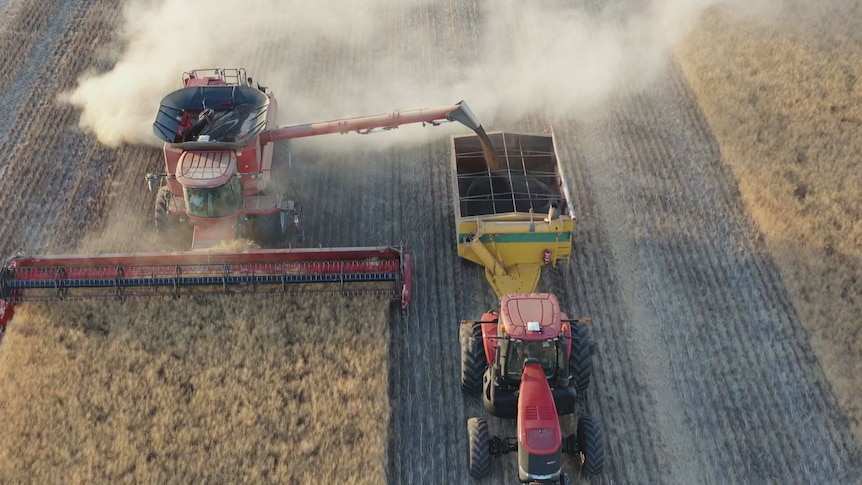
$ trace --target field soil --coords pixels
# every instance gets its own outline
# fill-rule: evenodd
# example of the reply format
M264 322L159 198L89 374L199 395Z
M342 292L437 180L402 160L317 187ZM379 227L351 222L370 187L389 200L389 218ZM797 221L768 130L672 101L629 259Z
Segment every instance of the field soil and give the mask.
M30 426L5 421L2 428L8 450L0 462L0 477L61 479L122 478L134 463L129 482L169 476L206 477L199 445L217 439L247 452L232 458L230 477L279 480L244 465L300 455L343 447L335 460L361 460L369 471L334 476L367 483L468 483L466 419L486 415L480 402L463 396L459 386L458 320L477 317L497 303L480 269L456 257L448 140L440 136L412 146L387 144L383 133L344 148L338 141L294 143L292 171L305 206L309 244L331 246L409 244L415 257L414 299L405 321L389 316L387 329L379 326L376 306L369 321L348 312L345 301L279 302L299 317L274 321L257 314L270 300L239 299L188 304L190 313L134 301L110 306L65 304L22 306L0 350L1 408ZM837 385L828 380L806 313L744 194L744 180L724 161L725 145L713 133L715 113L700 106L696 84L672 58L647 87L633 81L609 103L588 115L553 121L543 112L528 113L521 121L488 124L489 131L542 132L552 127L578 221L571 263L546 272L539 289L556 292L571 317L592 316L591 333L598 346L588 406L604 427L607 459L602 483L855 483L862 474L862 453ZM109 67L101 48L113 44L122 6L106 0L77 0L25 13L26 2L9 2L2 42L33 44L0 50L2 97L6 117L0 124L0 207L6 216L0 228L0 254L73 251L159 250L151 236L152 196L146 190L142 175L160 169L160 150L146 147L106 148L77 126L77 111L45 96L72 87L82 71ZM477 52L486 2L452 0L385 12L388 29L378 41L398 48L417 65L414 75L431 79L443 65L467 70ZM375 63L374 54L360 49L327 49L323 42L308 58L300 81L322 100ZM340 371L351 358L369 368L357 375L386 380L387 393L352 388L352 374L331 392L324 382L295 386L297 368L311 369L316 344ZM369 408L329 435L320 432L317 449L289 430L286 409L318 416L323 430L355 405ZM219 427L201 426L176 434L171 456L146 460L175 422L215 413L219 406L236 411ZM517 483L516 458L510 454L495 464L487 483ZM247 67L269 65L291 46L262 45ZM319 461L293 460L293 477L304 477L333 463L329 455ZM292 335L305 319L320 321L322 341ZM55 451L33 450L32 459L8 457L32 442L57 441ZM301 400L340 391L349 402L334 400L321 409ZM93 391L62 394L71 374L80 375ZM86 433L87 468L73 462L84 450L64 445ZM18 393L30 394L45 406L8 408ZM514 437L514 423L490 418L492 433ZM272 426L247 419L236 402L259 403L255 415ZM243 402L242 389L258 376L271 385L248 387L263 393ZM68 363L65 373L39 372L41 362ZM371 451L347 444L359 428ZM222 395L212 386L220 375L233 385ZM186 401L188 383L209 399ZM155 416L140 415L148 398L158 407ZM573 1L589 13L605 3ZM253 447L245 433L254 431L264 436ZM574 420L563 418L564 434L574 432ZM300 347L280 354L278 343ZM153 387L139 396L141 379Z
M717 138L722 157L737 179L744 204L763 235L803 324L810 334L812 345L835 392L853 422L858 437L862 439L862 293L862 165L858 159L862 148L862 86L857 81L862 75L862 11L846 2L818 2L818 6L789 4L778 20L742 23L719 10L705 18L698 29L678 49L679 61Z

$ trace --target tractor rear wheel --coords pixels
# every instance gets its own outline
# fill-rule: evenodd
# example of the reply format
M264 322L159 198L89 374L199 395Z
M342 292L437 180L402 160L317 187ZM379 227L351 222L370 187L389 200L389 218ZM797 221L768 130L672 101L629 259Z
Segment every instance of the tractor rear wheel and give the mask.
M572 347L569 360L569 368L574 381L575 390L579 392L584 392L589 387L592 369L591 362L593 351L593 345L589 335L589 330L586 323L576 323L572 328L572 336L571 343Z
M482 389L483 377L486 367L486 362L482 335L481 324L474 323L471 325L460 325L460 332L461 360L461 385L463 390L470 394L479 395Z
M469 467L470 475L475 478L481 478L487 476L490 471L491 462L490 447L490 440L487 422L484 418L470 418L467 422L467 427L469 439Z
M577 430L578 452L581 462L581 476L586 479L600 475L603 471L604 461L604 442L602 430L597 419L591 416L581 416L578 421Z

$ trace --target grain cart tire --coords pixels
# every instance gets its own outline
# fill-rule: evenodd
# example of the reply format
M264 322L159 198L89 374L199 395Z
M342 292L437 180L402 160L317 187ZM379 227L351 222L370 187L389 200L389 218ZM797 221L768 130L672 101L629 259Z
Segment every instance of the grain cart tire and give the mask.
M460 332L461 360L461 386L464 391L473 395L479 395L482 389L483 377L486 367L486 362L481 328L480 324L475 323L471 325L460 325Z
M578 452L581 462L581 477L587 479L600 475L603 471L604 461L604 442L602 430L597 419L591 416L583 416L578 419L577 432Z
M467 426L469 441L469 471L471 476L475 478L481 478L487 476L490 471L491 462L490 447L490 440L487 421L481 418L470 418L467 422Z
M593 344L589 337L589 330L587 324L579 322L572 326L572 348L569 360L569 367L573 380L573 384L577 392L584 392L589 387L592 368L591 363L593 351Z

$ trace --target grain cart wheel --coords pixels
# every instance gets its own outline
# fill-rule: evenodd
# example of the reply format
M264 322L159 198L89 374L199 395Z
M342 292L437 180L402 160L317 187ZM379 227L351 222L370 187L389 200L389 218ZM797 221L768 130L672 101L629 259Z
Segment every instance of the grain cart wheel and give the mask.
M589 337L589 331L586 323L576 323L572 328L572 349L569 361L569 368L572 375L576 391L583 392L589 387L591 376L591 362L593 351L593 344Z
M461 385L463 390L470 394L477 395L481 392L483 380L483 375L486 368L486 362L481 328L480 324L474 323L471 325L460 325L460 332L461 360Z
M604 459L604 443L603 434L598 420L590 416L583 416L579 418L577 428L577 453L580 459L581 465L581 477L586 479L600 475L603 471Z
M475 478L482 478L489 474L491 465L490 442L488 427L486 420L481 418L470 418L467 422L467 426L469 441L469 467L470 475Z

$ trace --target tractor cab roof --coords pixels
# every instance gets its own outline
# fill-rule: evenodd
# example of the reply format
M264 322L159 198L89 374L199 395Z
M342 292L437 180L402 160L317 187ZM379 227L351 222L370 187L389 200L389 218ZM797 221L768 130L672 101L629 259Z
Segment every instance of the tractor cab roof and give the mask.
M500 318L506 333L511 338L529 341L546 340L557 337L561 334L561 312L558 300L554 294L544 293L530 293L528 294L516 294L506 295L501 298Z

